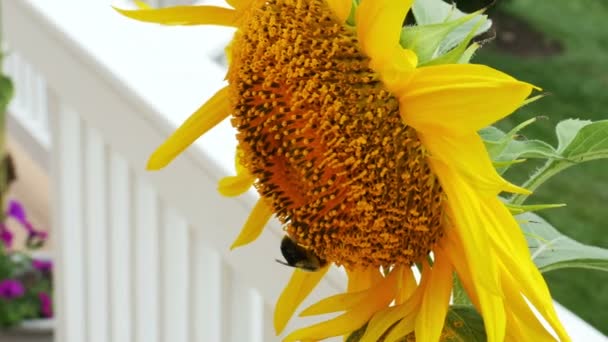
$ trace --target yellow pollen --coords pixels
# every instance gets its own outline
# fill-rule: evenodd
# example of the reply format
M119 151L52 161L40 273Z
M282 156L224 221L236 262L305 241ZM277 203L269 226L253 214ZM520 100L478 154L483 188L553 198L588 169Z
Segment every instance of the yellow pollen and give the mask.
M299 244L326 260L347 267L404 264L408 265L425 257L442 233L441 223L444 195L438 181L427 163L424 149L414 129L405 125L400 118L398 100L386 90L376 74L369 67L369 59L360 51L354 29L338 22L331 10L323 0L260 0L254 2L243 19L241 28L236 34L232 50L232 61L228 76L234 101L233 125L237 128L239 143L244 153L242 160L246 168L257 178L256 187L284 224L289 235Z

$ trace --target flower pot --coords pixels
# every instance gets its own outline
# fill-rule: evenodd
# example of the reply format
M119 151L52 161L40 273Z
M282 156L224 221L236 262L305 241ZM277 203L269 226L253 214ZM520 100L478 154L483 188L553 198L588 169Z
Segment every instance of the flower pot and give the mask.
M20 325L16 327L4 330L0 330L0 341L5 342L53 342L53 319L37 319L35 320L26 320Z

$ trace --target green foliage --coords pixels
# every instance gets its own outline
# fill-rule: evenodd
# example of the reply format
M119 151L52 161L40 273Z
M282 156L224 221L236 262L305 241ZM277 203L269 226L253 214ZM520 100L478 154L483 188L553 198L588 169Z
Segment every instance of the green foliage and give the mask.
M487 341L483 320L477 311L472 306L456 305L452 305L448 311L444 328L442 341L465 342L482 342Z
M13 85L11 79L4 75L0 75L0 115L4 115L7 107L14 94L14 90Z
M542 140L518 140L520 130L537 120L532 119L524 122L507 133L503 132L495 127L489 127L482 130L480 134L493 161L502 175L509 167L523 160L519 158L528 158L547 159L546 164L527 180L522 186L534 190L551 177L567 168L577 164L597 159L608 158L608 120L594 122L571 119L560 122L556 128L558 144L557 149ZM528 195L516 195L509 201L512 206L521 205Z
M505 203L511 214L516 215L522 214L528 212L534 212L547 209L553 209L563 207L567 205L563 204L541 204L521 205L517 205L509 203Z
M537 121L537 118L533 118L518 125L507 133L503 132L497 128L492 126L484 129L479 132L494 163L499 173L503 174L513 165L521 161L525 158L550 159L561 159L562 157L551 145L541 140L534 140L522 139L519 132L526 127Z
M404 27L401 36L401 45L416 52L419 60L419 65L429 65L443 63L466 63L478 46L469 44L473 37L487 31L492 24L481 11L469 14L459 11L455 6L447 4L440 0L417 0L412 7L412 12L418 25Z
M580 243L562 234L544 219L533 213L526 213L516 217L527 238L532 258L534 262L541 272L545 272L562 268L586 268L604 271L608 271L608 249L605 249Z
M523 186L533 191L546 181L560 172L574 165L596 159L608 158L608 120L592 122L585 120L577 120L571 119L560 122L555 129L558 143L556 148L540 140L532 140L520 141L516 140L518 132L535 121L533 118L517 126L507 134L494 127L484 129L481 133L493 161L512 161L519 157L538 158L546 159L546 164L530 177ZM528 238L529 247L534 261L542 272L562 268L583 268L596 269L608 271L608 249L584 245L562 234L543 219L533 213L526 213L518 216L523 230ZM562 206L560 205L522 205L529 195L517 194L506 203L510 210L515 214Z
M32 266L32 258L27 254L19 252L12 252L5 250L0 241L0 282L9 279L19 281L23 286L25 290L24 294L15 298L2 298L0 295L0 328L4 328L14 326L26 319L33 319L41 317L41 303L39 297L39 293L45 293L52 296L52 282L50 273L38 270Z
M561 122L557 125L556 130L558 145L556 149L545 143L547 152L543 158L548 159L543 167L541 168L526 181L523 186L533 191L549 179L560 172L574 165L598 159L608 158L608 120L594 122L570 119ZM529 195L519 194L511 198L510 203L517 205L522 204ZM523 155L530 154L531 148L528 146L521 145L518 150L519 155Z

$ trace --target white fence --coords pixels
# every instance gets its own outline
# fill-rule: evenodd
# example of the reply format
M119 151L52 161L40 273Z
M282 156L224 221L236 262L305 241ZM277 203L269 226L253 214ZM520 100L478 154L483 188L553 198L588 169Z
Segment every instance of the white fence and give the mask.
M43 1L29 0L2 0L3 31L10 53L5 65L16 84L17 94L10 108L9 130L34 158L53 175L53 232L57 249L56 300L57 309L56 342L101 342L276 341L271 322L273 305L292 271L274 262L280 255L278 247L282 233L276 221L252 247L229 252L228 247L237 234L255 200L255 194L250 193L238 199L221 198L216 192L216 181L231 172L235 144L233 131L226 122L203 138L165 170L158 173L144 172L146 157L185 117L222 86L225 70L217 61L231 34L230 30L205 27L168 28L132 22L114 13L106 0L88 1L66 0ZM601 335L566 310L559 311L576 340L605 341ZM344 283L340 273L334 271L319 287L308 302L343 289Z
M114 13L107 2L8 0L3 2L3 31L10 53L5 66L16 82L17 95L10 108L10 130L39 163L51 171L53 183L53 232L57 249L57 304L56 341L68 342L175 341L276 341L272 326L272 306L292 271L274 262L279 256L280 227L276 223L252 247L230 252L228 248L244 222L255 199L253 192L237 200L220 197L216 192L216 180L230 172L235 145L233 132L226 123L191 149L166 170L154 174L144 171L146 157L190 112L221 86L225 70L215 61L231 32L208 28L168 29L129 21ZM315 297L340 290L341 286L325 281Z

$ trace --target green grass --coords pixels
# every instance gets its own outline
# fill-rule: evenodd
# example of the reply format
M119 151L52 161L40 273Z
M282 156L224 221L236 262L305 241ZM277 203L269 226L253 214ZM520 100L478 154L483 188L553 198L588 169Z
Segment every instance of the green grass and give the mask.
M500 128L507 129L528 118L539 115L547 116L549 120L542 120L523 132L528 138L541 138L555 145L554 126L561 120L572 117L593 120L608 119L608 1L594 0L556 0L548 1L526 0L513 0L500 5L503 10L526 20L536 29L561 42L566 49L560 56L526 58L508 55L495 50L488 44L476 57L473 62L490 65L541 87L551 95L527 107L500 123ZM566 203L567 207L540 213L564 233L584 243L608 248L608 160L601 160L575 167L560 174L541 187L534 196L533 202L556 203ZM554 298L608 336L608 273L588 270L569 269L550 272L545 275ZM511 179L520 180L531 173L534 166L508 174Z

